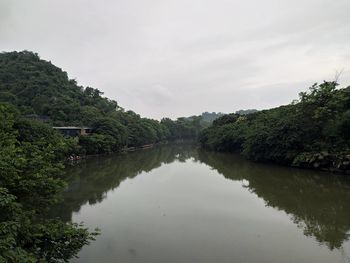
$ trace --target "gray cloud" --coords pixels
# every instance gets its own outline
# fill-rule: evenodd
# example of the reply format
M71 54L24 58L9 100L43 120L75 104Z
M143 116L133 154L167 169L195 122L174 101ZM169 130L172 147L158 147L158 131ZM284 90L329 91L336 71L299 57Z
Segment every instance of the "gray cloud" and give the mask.
M135 111L144 116L159 118L163 116L173 117L200 113L207 110L229 112L244 108L267 108L287 103L296 98L299 91L304 90L313 83L333 78L337 70L345 69L340 80L343 85L350 85L350 17L348 13L350 2L346 0L245 0L195 0L191 1L149 0L106 0L102 1L74 0L32 0L0 0L0 51L28 49L34 51L64 69L81 84L92 86L104 91L106 96L117 100L121 106Z

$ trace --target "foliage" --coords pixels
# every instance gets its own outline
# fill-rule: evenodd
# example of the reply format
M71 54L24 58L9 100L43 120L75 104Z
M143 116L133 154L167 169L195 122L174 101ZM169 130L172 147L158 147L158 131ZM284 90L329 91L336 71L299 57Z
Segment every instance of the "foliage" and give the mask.
M207 126L211 124L212 122L218 118L226 114L220 112L216 113L217 112L203 112L200 116L200 121L203 126Z
M248 109L246 110L239 110L235 112L236 114L241 115L246 115L251 114L259 111L255 109Z
M76 254L82 246L92 240L95 233L90 233L80 225L64 223L58 220L44 220L44 215L48 207L56 203L65 184L61 177L62 165L60 161L71 149L71 142L64 139L61 135L45 124L21 119L18 113L13 106L0 104L0 236L0 262L66 262Z
M116 144L115 140L112 136L108 135L98 134L93 134L89 136L81 136L79 139L79 143L83 148L84 149L86 154L92 155L97 154L109 153L113 152L113 148Z
M49 119L49 124L56 126L87 126L92 128L95 134L93 138L79 138L79 143L83 147L82 151L88 154L105 153L119 151L125 147L135 147L167 140L173 140L197 136L201 127L198 123L198 117L182 118L174 121L169 119L164 122L141 117L132 111L126 111L118 105L116 101L103 97L103 92L95 88L78 86L75 80L70 80L65 72L51 63L41 59L38 55L28 51L10 52L0 54L0 101L12 104L19 110L20 114L27 116L36 116Z
M345 170L350 168L349 163L350 143L349 139L350 129L350 88L342 89L337 89L337 82L325 82L319 85L315 84L311 87L309 92L301 92L299 100L288 105L268 110L258 111L245 116L234 114L226 115L214 121L212 126L207 128L201 133L200 138L202 145L213 150L226 151L238 151L250 159L258 161L269 161L284 164L329 169L336 169Z

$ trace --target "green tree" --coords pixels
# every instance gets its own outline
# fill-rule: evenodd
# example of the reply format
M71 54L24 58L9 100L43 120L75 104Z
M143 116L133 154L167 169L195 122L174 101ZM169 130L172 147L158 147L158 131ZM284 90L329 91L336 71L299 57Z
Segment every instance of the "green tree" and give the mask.
M86 244L94 238L95 233L89 233L82 225L72 224L67 224L58 220L47 220L43 216L49 207L57 202L65 184L61 177L62 165L60 161L65 152L69 150L68 144L65 143L65 139L48 126L40 123L34 123L19 119L19 114L14 108L8 105L0 104L0 207L2 212L0 216L0 262L67 262Z

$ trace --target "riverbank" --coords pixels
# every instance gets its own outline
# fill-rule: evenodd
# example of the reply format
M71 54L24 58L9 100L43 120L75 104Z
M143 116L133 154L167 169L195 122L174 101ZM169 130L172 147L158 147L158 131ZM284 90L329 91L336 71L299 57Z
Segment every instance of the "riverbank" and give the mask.
M151 144L147 144L135 147L125 147L121 150L116 152L103 153L99 154L93 154L75 155L71 155L67 157L66 162L70 165L74 165L85 159L95 158L95 157L112 155L117 154L124 154L129 152L133 152L146 149L152 148L160 145L173 144L187 144L185 143L193 144L197 142L197 140L193 138L194 139L178 139L170 141L169 140L155 143Z
M274 163L283 165L327 171L346 174L350 174L350 87L339 89L337 82L326 82L313 85L308 92L300 92L299 99L287 105L246 115L229 114L215 120L211 126L203 130L200 135L200 142L203 147L216 151L238 152L248 159L254 161Z

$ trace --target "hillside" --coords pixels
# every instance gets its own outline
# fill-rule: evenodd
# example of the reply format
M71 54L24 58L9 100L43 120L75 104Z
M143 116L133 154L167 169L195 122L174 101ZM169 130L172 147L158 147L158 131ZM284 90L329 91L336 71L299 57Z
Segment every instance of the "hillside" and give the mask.
M69 79L66 72L47 61L41 59L37 54L28 51L0 53L0 102L7 103L15 106L24 117L44 119L52 126L91 126L95 132L92 136L81 138L79 143L87 153L91 154L117 151L124 147L131 147L154 143L166 140L189 138L197 136L200 128L199 119L195 117L190 119L180 118L176 121L166 118L160 122L156 120L141 117L132 111L126 111L118 105L116 101L103 97L103 92L95 88L79 86L75 80Z
M131 111L126 111L118 106L117 102L103 97L103 93L97 89L78 86L75 80L70 80L65 72L30 51L0 53L0 211L0 262L68 262L85 245L89 244L99 232L88 230L83 224L67 223L59 219L48 219L47 214L49 209L59 201L66 185L66 179L63 173L65 160L84 154L100 154L120 151L127 147L135 147L165 141L197 137L200 127L199 118L195 117L190 119L180 118L176 121L166 118L161 121L143 118ZM61 125L70 126L91 126L93 133L87 136L64 137L52 127Z

